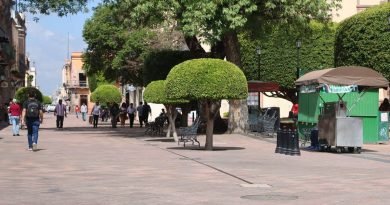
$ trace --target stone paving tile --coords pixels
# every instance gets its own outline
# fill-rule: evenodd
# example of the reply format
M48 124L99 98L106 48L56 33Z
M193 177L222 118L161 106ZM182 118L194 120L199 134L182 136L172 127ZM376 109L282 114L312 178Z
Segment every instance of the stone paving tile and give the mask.
M63 131L55 129L55 120L52 115L46 114L44 123L40 128L39 151L35 152L26 151L26 130L21 131L21 137L12 137L10 127L0 130L0 205L41 204L153 204L267 204L359 204L390 204L389 184L390 158L390 145L365 145L362 154L343 154L301 151L302 156L288 156L274 153L275 145L273 139L234 134L214 135L214 144L218 151L203 151L191 146L184 148L165 138L143 136L143 128L122 128L112 129L106 122L97 129L71 115L65 119ZM204 136L200 136L201 145L204 145ZM258 184L267 186L241 186L244 185Z

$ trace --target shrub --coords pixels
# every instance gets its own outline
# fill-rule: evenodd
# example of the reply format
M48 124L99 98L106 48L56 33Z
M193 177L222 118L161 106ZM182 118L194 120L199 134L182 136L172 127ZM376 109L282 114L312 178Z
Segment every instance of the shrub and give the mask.
M25 104L23 103L28 100L28 94L32 92L33 93L35 94L37 100L42 103L43 101L43 96L42 94L37 88L33 87L22 87L17 90L15 94L15 98L21 105Z
M113 102L120 103L122 99L121 94L116 86L112 85L102 85L98 87L97 87L93 93L91 95L91 101L93 102L108 103Z
M343 21L340 25L336 32L335 53L335 62L336 66L353 65L368 67L373 69L383 74L388 79L390 79L390 71L389 67L390 57L389 50L390 52L390 34L388 22L388 18L390 13L390 3L383 3L385 4L370 8Z

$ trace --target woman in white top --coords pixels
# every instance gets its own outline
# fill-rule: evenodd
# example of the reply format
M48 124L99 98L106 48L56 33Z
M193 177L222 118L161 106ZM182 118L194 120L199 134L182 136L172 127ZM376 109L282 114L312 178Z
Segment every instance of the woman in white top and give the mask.
M100 116L101 106L100 107L99 102L96 102L96 103L92 109L91 114L92 116L93 114L93 127L96 128L97 128L99 116Z

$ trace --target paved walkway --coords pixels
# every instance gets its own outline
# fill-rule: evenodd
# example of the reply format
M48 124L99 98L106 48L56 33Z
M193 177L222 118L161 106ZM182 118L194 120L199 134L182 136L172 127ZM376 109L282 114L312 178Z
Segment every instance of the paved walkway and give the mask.
M26 130L22 130L20 137L12 137L10 126L0 131L0 204L4 205L89 204L93 205L106 204L167 204L172 205L195 204L224 204L228 205L249 204L298 204L302 205L323 204L329 205L338 204L346 205L351 204L390 204L390 145L365 145L362 154L340 154L302 151L302 156L288 156L274 153L275 145L272 141L239 135L214 135L214 144L218 151L206 151L198 150L194 147L184 149L171 140L162 138L143 136L143 128L123 128L111 129L108 124L94 129L87 123L70 115L65 121L63 130L56 130L54 116L46 114L44 123L41 129L37 153L27 151ZM204 145L204 135L200 139Z

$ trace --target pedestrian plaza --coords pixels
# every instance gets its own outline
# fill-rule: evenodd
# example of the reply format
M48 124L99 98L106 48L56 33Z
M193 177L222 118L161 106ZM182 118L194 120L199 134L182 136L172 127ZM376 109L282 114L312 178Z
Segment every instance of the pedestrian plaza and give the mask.
M21 136L12 136L11 127L1 123L0 142L0 205L18 205L22 204L37 205L54 204L58 205L77 204L167 204L171 205L196 204L224 204L228 205L247 204L298 204L302 205L323 204L374 204L381 205L390 203L390 146L386 144L364 145L361 154L326 152L318 152L301 150L301 156L289 156L275 153L275 139L264 136L232 134L214 135L214 151L205 151L189 144L185 147L179 145L171 139L159 136L144 136L145 129L136 124L134 128L125 127L111 128L109 122L100 123L96 129L73 114L64 119L64 129L56 129L55 117L51 114L45 114L39 133L38 152L27 151L27 130L21 130ZM201 134L198 138L203 148L205 136Z

